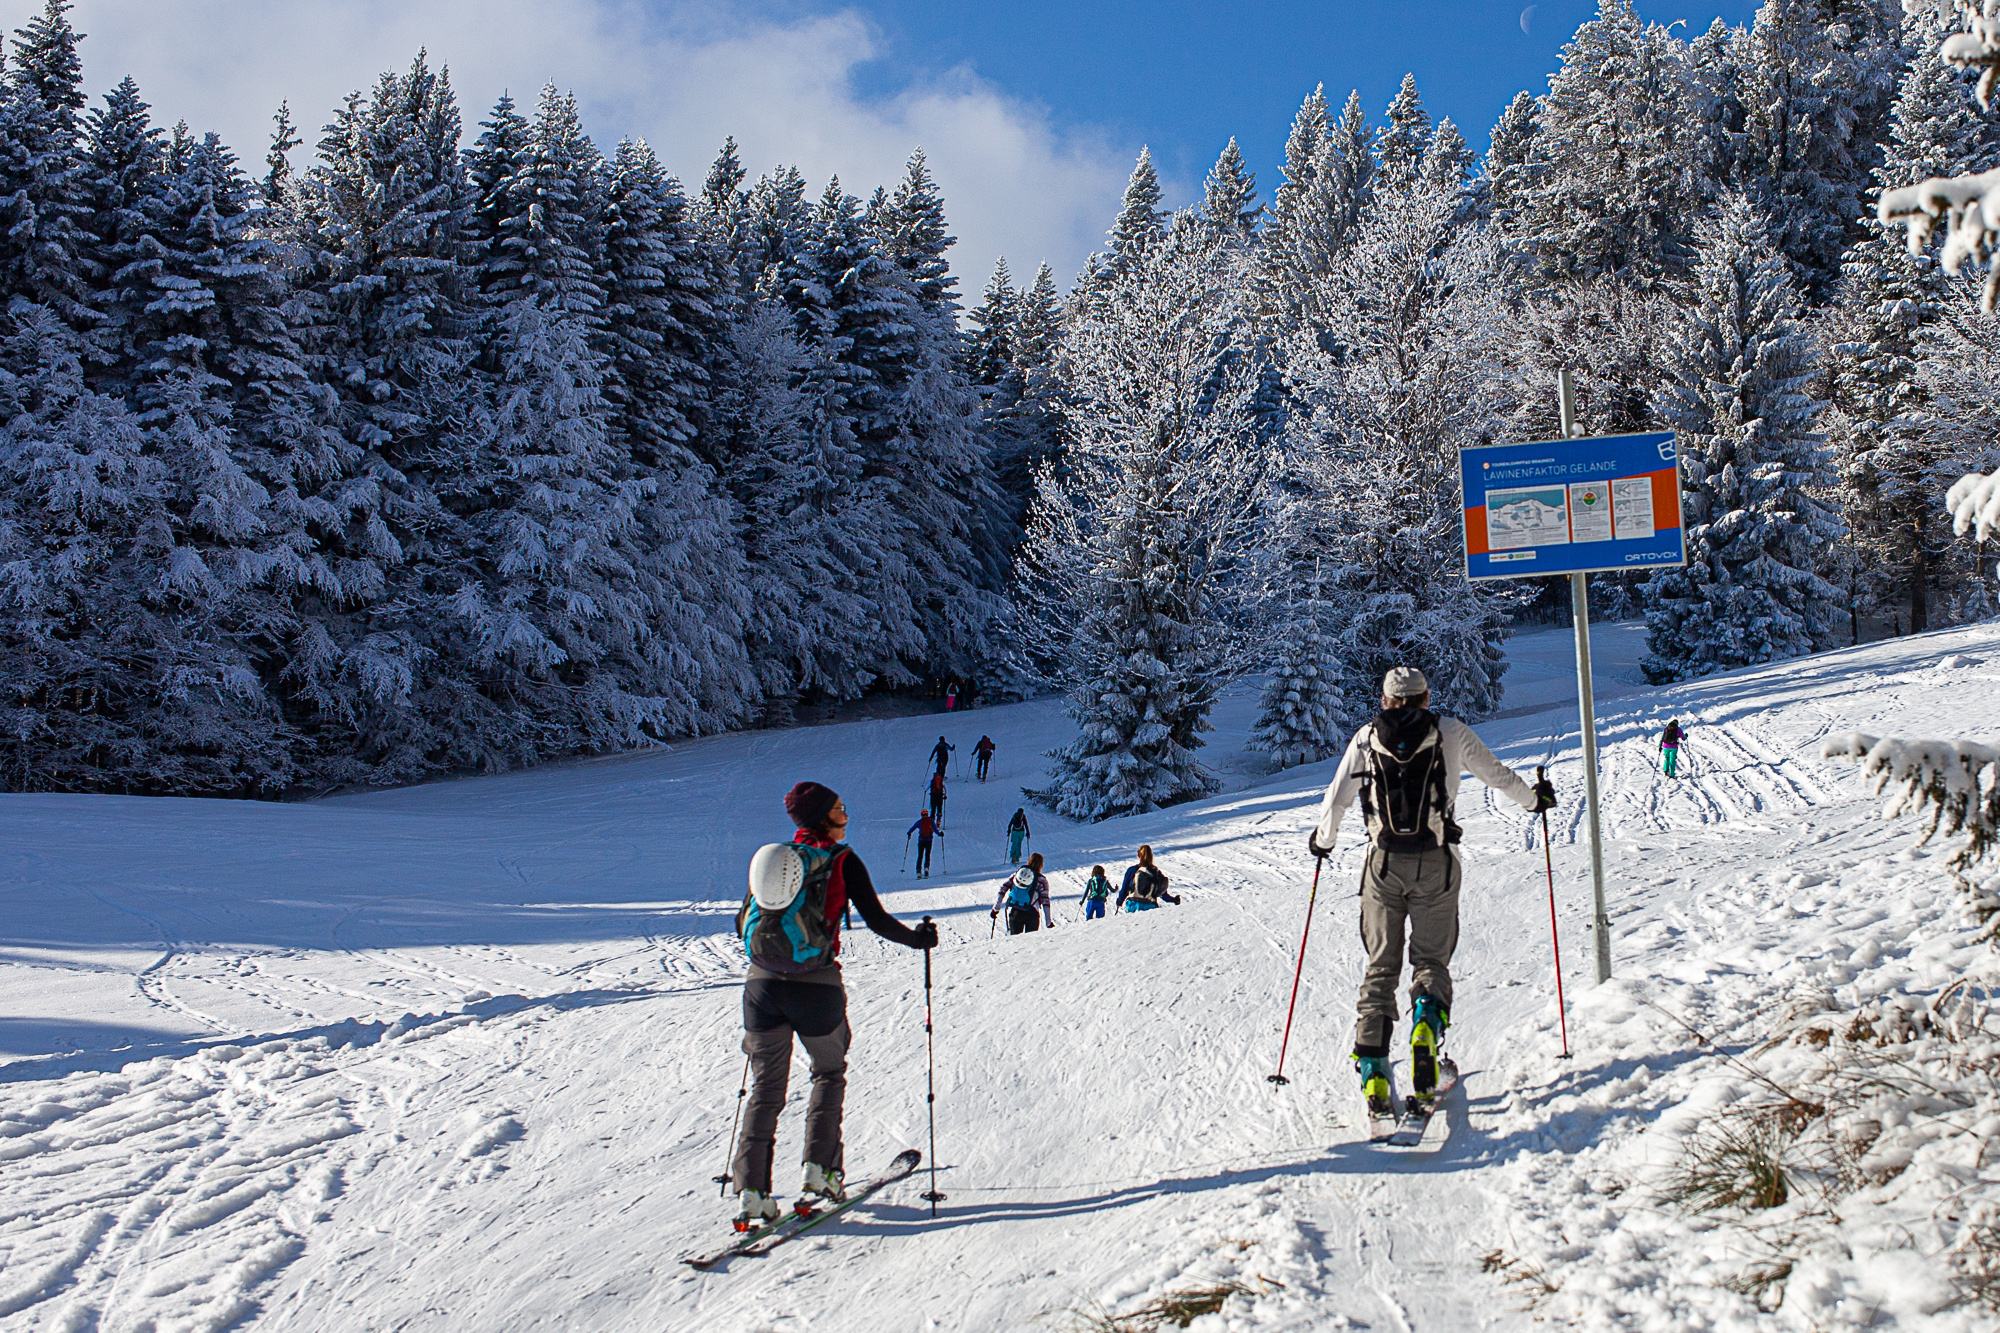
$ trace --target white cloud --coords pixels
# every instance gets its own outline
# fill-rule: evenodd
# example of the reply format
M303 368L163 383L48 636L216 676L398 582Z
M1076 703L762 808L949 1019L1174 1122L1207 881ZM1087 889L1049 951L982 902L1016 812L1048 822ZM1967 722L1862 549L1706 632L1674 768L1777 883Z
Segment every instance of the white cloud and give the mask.
M885 55L880 35L854 12L776 22L748 17L723 4L662 0L648 7L625 0L78 0L71 18L82 33L87 85L95 97L130 73L164 124L184 117L196 131L215 129L259 173L278 102L288 99L308 145L348 91L367 88L381 70L405 67L420 47L451 70L470 139L501 90L528 105L544 82L575 91L601 147L627 135L644 138L695 189L725 136L734 134L753 177L779 163L797 163L816 188L834 173L856 194L898 180L911 149L923 146L942 188L959 245L954 253L963 291L975 298L998 254L1023 278L1046 258L1065 285L1102 239L1135 154L1093 133L1059 129L1045 112L963 69L919 74L892 96L864 98L854 86L856 68ZM10 30L40 4L4 0Z

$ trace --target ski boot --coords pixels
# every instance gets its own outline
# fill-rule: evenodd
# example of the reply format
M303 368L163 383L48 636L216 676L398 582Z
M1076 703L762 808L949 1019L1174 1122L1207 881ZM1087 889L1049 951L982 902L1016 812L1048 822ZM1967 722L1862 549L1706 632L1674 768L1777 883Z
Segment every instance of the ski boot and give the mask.
M810 1215L815 1206L814 1199L834 1204L845 1201L843 1176L841 1170L823 1167L809 1162L804 1165L804 1175L800 1196L793 1207L802 1215Z
M1428 994L1416 997L1413 1006L1411 1044L1411 1079L1414 1095L1428 1098L1435 1091L1438 1081L1440 1041L1449 1024L1448 1012L1438 1000Z
M739 1212L732 1224L734 1230L739 1233L745 1233L765 1227L779 1220L780 1211L776 1200L769 1195L755 1190L746 1189L739 1192Z
M1370 1117L1394 1118L1396 1112L1390 1077L1389 1062L1386 1056L1365 1056L1356 1053L1353 1057L1362 1085L1362 1091Z

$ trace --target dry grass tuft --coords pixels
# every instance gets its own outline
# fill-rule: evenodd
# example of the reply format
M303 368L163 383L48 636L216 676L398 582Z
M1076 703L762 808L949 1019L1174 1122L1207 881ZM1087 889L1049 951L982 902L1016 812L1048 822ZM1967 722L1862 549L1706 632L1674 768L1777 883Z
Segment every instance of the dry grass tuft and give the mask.
M1732 1208L1755 1210L1781 1206L1789 1200L1792 1188L1781 1158L1806 1118L1800 1111L1789 1117L1781 1113L1800 1104L1788 1102L1774 1112L1738 1120L1726 1119L1704 1128L1691 1137L1680 1164L1661 1186L1663 1197L1690 1209L1703 1212Z
M1500 1274L1505 1282L1522 1285L1538 1296L1553 1296L1559 1289L1559 1285L1551 1279L1540 1265L1524 1258L1509 1256L1502 1250L1495 1249L1482 1256L1481 1265L1483 1273Z

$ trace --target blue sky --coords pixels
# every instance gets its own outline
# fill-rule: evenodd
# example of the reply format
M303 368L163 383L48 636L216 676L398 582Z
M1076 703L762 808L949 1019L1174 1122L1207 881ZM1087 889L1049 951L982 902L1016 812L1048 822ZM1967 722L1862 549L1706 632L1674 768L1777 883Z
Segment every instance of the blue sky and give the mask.
M1518 90L1540 93L1575 28L1596 13L1595 0L1541 0L1527 14L1516 4L1441 2L1195 3L1183 0L1018 0L1011 3L939 4L929 0L872 0L855 6L883 29L887 58L861 70L863 86L885 92L917 69L968 65L1009 93L1046 105L1060 123L1094 126L1119 142L1150 142L1163 171L1194 188L1231 135L1237 136L1266 193L1276 184L1287 127L1302 97L1323 80L1336 104L1357 87L1372 118L1379 118L1406 71L1414 72L1432 117L1451 115L1476 151L1484 152L1492 124ZM1684 19L1698 33L1716 17L1747 25L1758 6L1745 0L1690 5L1673 0L1641 1L1641 14L1656 22ZM836 7L786 4L778 12L826 11Z
M1523 32L1521 7L1511 3L1189 3L1185 0L1014 0L1011 4L894 0L75 0L87 85L94 97L132 74L161 122L219 131L253 168L264 159L272 111L288 100L309 145L293 153L294 167L306 167L317 132L350 90L366 90L381 70L406 67L420 47L452 72L470 138L502 90L529 106L544 83L577 93L589 132L607 149L624 136L645 137L682 179L698 184L724 135L734 135L753 174L796 163L816 188L833 174L855 193L897 179L912 148L923 146L946 195L963 290L975 295L1001 254L1023 278L1045 259L1065 285L1102 241L1140 144L1151 143L1174 203L1197 198L1202 178L1229 136L1236 134L1269 201L1293 111L1318 81L1338 103L1356 86L1377 120L1406 70L1414 71L1432 115L1451 114L1477 152L1515 91L1543 91L1564 42L1595 9L1594 0L1540 0ZM1755 9L1747 0L1641 0L1641 12L1654 21L1748 22ZM0 0L0 24L11 30L40 8L43 0Z

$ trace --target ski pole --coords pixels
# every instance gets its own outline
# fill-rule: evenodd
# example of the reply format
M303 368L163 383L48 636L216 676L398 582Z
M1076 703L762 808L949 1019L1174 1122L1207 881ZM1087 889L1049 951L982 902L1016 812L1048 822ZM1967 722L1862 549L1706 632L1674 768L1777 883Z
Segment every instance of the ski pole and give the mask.
M733 1160L737 1134L739 1129L744 1100L747 1094L747 1079L751 1062L750 1057L746 1054L743 1076L739 1091L727 1160L725 1164L725 1172L713 1178L720 1186L719 1197L726 1196L727 1187L732 1178Z
M907 867L907 863L910 844L911 834L906 831L906 846L902 864L899 868L899 874L904 872Z
M1289 1083L1282 1070L1287 1050L1307 942L1316 899L1317 886L1324 861L1322 857L1316 859L1316 863L1305 926L1302 932L1294 983L1291 993L1277 1073L1267 1076L1267 1080L1280 1086Z
M920 1196L931 1203L931 1215L935 1219L938 1202L948 1197L938 1191L936 1182L937 1154L935 1143L934 1027L932 1012L932 983L931 950L927 947L924 951L924 982L926 1002L925 1025L927 1044L927 1107L929 1126L931 1189ZM932 920L928 915L922 918L927 925Z
M1552 948L1554 954L1560 1025L1563 1047L1561 1058L1566 1059L1571 1058L1567 1041L1566 1024L1566 1012L1563 995L1555 897L1553 884L1552 855L1546 809L1541 813L1545 850L1545 865L1548 879L1551 920ZM1538 786L1544 779L1544 768L1537 766L1537 780Z

